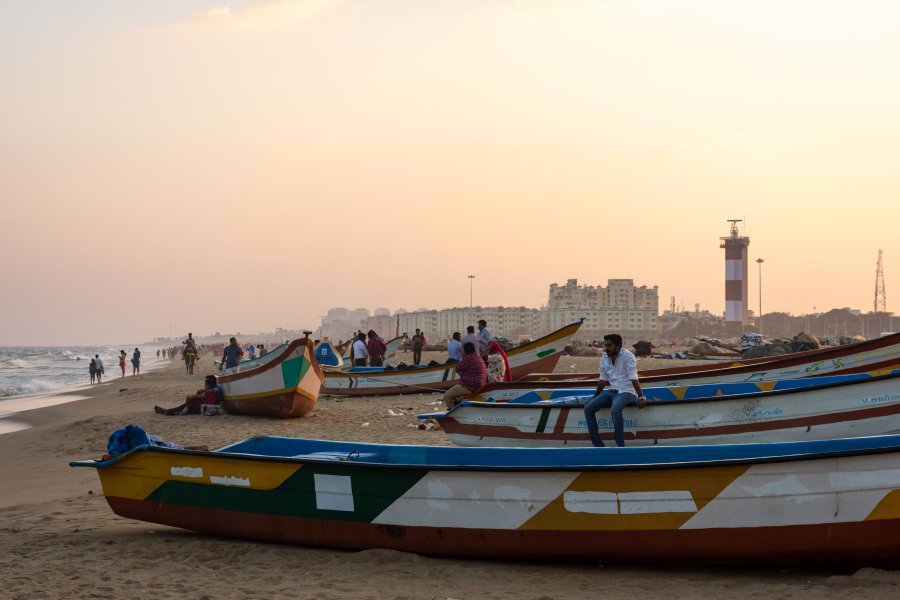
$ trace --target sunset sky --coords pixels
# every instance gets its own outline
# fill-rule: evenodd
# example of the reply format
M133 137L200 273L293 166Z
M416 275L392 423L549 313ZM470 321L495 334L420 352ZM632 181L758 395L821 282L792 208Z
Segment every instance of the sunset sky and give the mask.
M0 237L6 249L0 270L0 345L80 345L144 341L156 336L261 331L317 326L328 307L439 308L468 305L471 272L476 305L541 306L551 282L605 285L608 278L633 278L637 285L658 285L662 311L670 300L720 313L724 310L724 253L717 238L728 234L727 218L745 219L751 260L763 257L763 311L805 312L843 306L872 311L878 248L883 249L888 310L900 308L900 7L895 1L701 1L143 0L31 0L0 3ZM751 262L750 309L758 311L757 264Z

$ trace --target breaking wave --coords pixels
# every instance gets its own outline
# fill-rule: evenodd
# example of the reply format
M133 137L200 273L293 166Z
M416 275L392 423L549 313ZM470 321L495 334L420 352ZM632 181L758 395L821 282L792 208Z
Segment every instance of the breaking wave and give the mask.
M6 359L0 362L0 364L6 367L17 368L27 368L31 367L30 363L22 359L14 358L10 359Z
M41 392L57 390L66 386L59 384L42 380L31 380L19 383L12 386L0 388L0 397L4 397Z

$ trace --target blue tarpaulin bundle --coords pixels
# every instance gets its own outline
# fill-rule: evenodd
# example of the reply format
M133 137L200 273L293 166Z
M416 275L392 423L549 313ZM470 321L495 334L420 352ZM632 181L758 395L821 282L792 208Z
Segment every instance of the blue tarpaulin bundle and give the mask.
M124 428L116 430L110 437L108 443L108 453L112 455L116 455L125 453L137 447L150 444L148 436L144 430L140 426L134 425L129 425Z

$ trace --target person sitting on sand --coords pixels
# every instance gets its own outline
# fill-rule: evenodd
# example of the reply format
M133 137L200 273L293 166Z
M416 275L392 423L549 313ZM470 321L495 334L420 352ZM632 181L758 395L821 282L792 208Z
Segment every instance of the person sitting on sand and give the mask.
M158 406L153 407L156 413L172 416L176 415L201 414L201 405L219 405L221 401L221 388L218 386L216 376L212 375L206 375L204 382L204 390L198 390L196 394L187 396L183 404L171 409L164 409Z
M463 346L463 358L455 365L455 369L459 376L459 383L445 392L442 399L449 409L459 403L458 398L471 395L485 385L487 372L486 365L478 352L473 342L465 342Z

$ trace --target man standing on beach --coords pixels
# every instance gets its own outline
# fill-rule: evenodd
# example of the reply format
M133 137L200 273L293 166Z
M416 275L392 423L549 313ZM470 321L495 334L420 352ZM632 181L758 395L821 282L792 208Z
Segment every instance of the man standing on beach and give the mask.
M358 367L365 367L367 364L367 358L369 355L368 348L366 344L366 335L360 331L357 335L357 337L352 346L353 366Z
M624 423L623 410L626 406L637 404L638 408L643 408L646 404L646 399L642 392L638 379L635 354L624 348L621 334L609 334L604 337L605 353L601 356L599 370L599 381L593 398L589 400L584 409L589 434L593 446L600 447L605 445L599 436L596 412L601 408L611 407L611 415L613 420L615 441L618 447L624 447Z
M416 367L420 364L422 352L425 342L425 335L416 327L414 336L412 338L413 362Z
M104 370L102 362L98 354L95 354L94 361L96 365L96 376L98 385L101 381Z
M462 357L462 344L459 332L454 332L451 339L448 342L448 357L446 362L447 364L454 363L458 363Z
M223 349L222 366L226 374L237 373L240 369L239 365L243 352L235 337L230 337L230 343Z
M475 333L475 329L474 326L467 326L467 335L462 340L463 345L468 342L470 342L474 344L478 353L483 354L487 346L487 345L483 337Z
M368 338L367 347L369 354L369 366L383 366L384 362L384 357L387 349L384 340L373 330L369 330L367 334Z
M478 334L484 341L483 347L485 348L490 347L492 340L492 336L486 326L486 320L482 319L477 322L478 328Z

